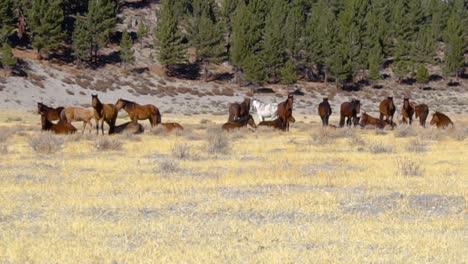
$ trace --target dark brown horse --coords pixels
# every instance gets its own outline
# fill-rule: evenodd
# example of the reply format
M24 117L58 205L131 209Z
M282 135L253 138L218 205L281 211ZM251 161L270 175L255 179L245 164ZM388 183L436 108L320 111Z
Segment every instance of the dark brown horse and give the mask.
M290 118L292 115L294 99L292 94L291 93L285 101L278 104L278 117L282 122L282 126L284 131L289 131L289 122Z
M174 130L183 130L183 128L179 123L173 122L169 122L171 123L160 123L159 125L164 127L165 128L167 132L172 132Z
M134 102L122 99L119 99L115 105L118 111L123 108L128 114L132 122L137 123L138 120L144 120L148 119L152 127L156 126L157 124L161 123L161 115L159 109L155 106L150 104L146 105L140 105Z
M54 123L50 122L46 115L41 114L42 128L42 130L48 131L52 131L56 134L72 134L76 132L77 130L74 126L64 120L58 120L60 121L56 124L52 124Z
M332 110L327 98L323 98L323 101L319 104L318 109L318 113L321 118L323 127L324 126L328 126L329 122L329 118L332 113Z
M433 116L430 123L431 125L435 125L437 128L441 128L444 129L450 125L453 129L454 125L453 123L448 116L444 114L439 112L435 112L433 115Z
M391 124L393 130L394 126L393 125L393 117L396 110L395 106L393 102L393 97L389 96L381 102L379 106L380 114L380 123L383 124L384 124L384 115L386 119L385 121L390 124ZM383 127L384 126L380 127L383 128Z
M98 120L96 122L96 130L98 135L99 133L99 122L100 120L102 134L104 134L104 120L109 126L109 134L112 134L112 130L114 129L116 120L118 115L118 111L115 105L113 104L103 104L99 99L97 93L96 95L92 95L92 105L93 107L96 111Z
M129 122L119 125L113 127L112 132L110 129L109 131L109 135L114 134L128 133L131 134L140 134L144 132L144 128L142 124L132 122Z
M64 107L60 107L54 108L48 106L42 103L38 102L37 104L38 108L38 112L40 115L44 115L47 119L47 120L52 121L60 120L60 113L65 109Z
M427 118L429 113L429 109L427 105L425 104L420 104L415 106L415 117L418 118L419 118L420 124L421 126L425 127L426 121Z
M340 122L339 126L342 127L345 125L345 118L346 120L346 125L350 127L353 122L354 126L358 125L359 122L357 118L357 114L360 113L360 101L358 100L354 100L354 99L350 102L345 102L341 104L340 111Z
M250 114L246 116L245 116L234 121L228 122L224 124L223 123L222 129L228 131L234 129L238 129L242 127L247 127L245 126L249 125L254 128L256 128L257 127L253 118Z
M409 124L411 125L412 123L413 115L415 110L414 108L414 104L409 102L409 98L404 98L404 101L402 109L402 122L406 124L409 120ZM408 118L408 121L407 120Z
M232 103L229 107L229 113L228 122L230 122L234 121L239 118L241 118L248 115L250 112L251 103L251 99L247 98L244 98L244 101L240 103Z
M279 118L277 118L277 119L269 121L263 121L258 124L258 127L263 126L272 127L276 129L283 130L284 130L282 120ZM295 123L295 118L292 116L290 116L288 122L293 123Z

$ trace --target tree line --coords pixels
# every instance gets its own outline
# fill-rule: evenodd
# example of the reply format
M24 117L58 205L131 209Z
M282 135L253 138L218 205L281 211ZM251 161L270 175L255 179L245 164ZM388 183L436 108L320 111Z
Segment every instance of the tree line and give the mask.
M159 63L168 68L173 65L187 63L187 48L195 48L197 63L203 67L206 78L210 64L228 61L235 69L238 77L252 83L273 82L292 84L300 77L325 81L333 79L341 83L352 82L360 79L379 80L382 67L391 64L394 73L400 80L417 75L423 79L427 79L427 64L442 65L446 76L457 76L462 73L465 63L464 55L467 49L468 2L463 0L225 0L161 0L160 7L157 11L158 25L139 24L138 37L147 36L149 29L154 31L154 45ZM0 0L0 43L4 43L2 61L12 58L7 54L13 35L20 36L41 54L50 54L69 46L77 63L96 63L101 48L108 44L110 37L115 34L120 0ZM124 32L121 39L121 59L128 64L134 61L132 48L133 42L128 33Z

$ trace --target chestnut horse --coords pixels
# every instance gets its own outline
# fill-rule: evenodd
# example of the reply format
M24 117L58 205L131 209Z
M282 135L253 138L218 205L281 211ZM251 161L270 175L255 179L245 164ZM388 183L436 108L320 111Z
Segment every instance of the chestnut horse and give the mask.
M415 106L415 117L418 118L419 118L420 124L421 126L425 127L426 121L427 118L429 113L429 109L427 105L425 104L420 104Z
M64 120L59 120L58 124L53 124L47 117L46 115L42 114L41 113L42 129L43 130L48 131L52 131L56 134L72 134L76 132L77 130L74 126Z
M245 126L249 125L254 128L256 128L257 127L253 118L250 114L246 116L245 116L234 121L228 122L224 124L223 123L222 129L228 131L234 129L238 129Z
M453 129L454 125L453 123L448 116L444 114L439 112L435 112L433 115L433 116L430 123L431 125L435 125L437 128L441 128L444 129L450 125Z
M60 120L60 113L65 109L64 107L60 107L54 108L48 106L42 103L38 102L37 104L38 108L38 112L40 115L44 115L47 119L47 120L51 121Z
M258 124L258 128L259 126L263 126L272 127L276 129L283 130L282 123L281 119L279 118L277 118L277 119L269 121L263 121ZM292 116L290 116L288 122L295 123L295 118Z
M161 123L161 114L159 110L156 106L150 104L146 105L140 105L134 102L122 99L119 99L115 105L118 111L119 111L123 108L128 114L132 122L136 123L139 120L144 120L148 119L152 127L156 126L157 124Z
M114 129L116 120L118 115L118 111L115 105L113 104L102 104L102 103L99 99L97 93L96 95L92 95L92 106L95 110L97 114L97 118L100 119L96 121L96 131L98 135L99 133L99 122L100 120L102 134L104 134L104 120L109 126L109 134L112 134L112 130Z
M115 126L114 127L112 130L109 130L109 135L114 134L128 133L131 134L140 134L144 132L144 126L138 123L128 122L123 124Z
M279 118L282 122L282 129L285 131L289 131L289 122L291 115L292 117L293 105L294 99L292 94L291 93L285 101L278 104L278 116Z
M244 98L244 101L240 103L232 103L229 107L229 113L228 122L230 122L234 121L239 118L241 118L249 114L250 113L251 101L249 98Z
M324 126L328 126L329 122L329 118L332 113L332 110L327 98L323 98L323 101L319 104L318 109L318 113L321 118L323 127Z
M176 129L183 130L183 128L179 123L173 122L169 122L171 123L161 123L157 125L163 126L166 130L168 132L172 132L174 130L178 130Z
M382 100L382 101L379 106L380 114L380 123L383 124L384 124L383 119L385 115L386 121L387 123L391 124L393 130L394 127L393 124L393 117L396 110L395 106L393 102L393 98L392 96L388 96L386 99Z
M380 119L373 117L364 112L359 119L360 119L359 124L363 128L370 125L375 127L378 128L383 128L387 125L389 125L389 123L385 121L384 121L383 125L380 120ZM393 124L393 126L396 126L396 124Z
M402 121L404 124L408 123L407 118L409 121L410 126L412 123L413 115L415 110L414 108L414 104L409 102L409 98L404 98L404 101L402 109L402 117L403 115Z
M91 119L95 119L97 121L98 120L97 113L93 108L70 107L67 107L62 111L60 116L62 120L67 122L71 125L71 122L79 121L83 121L84 126L83 127L83 134L85 130L87 125L88 124L89 124L91 133L92 125Z
M358 125L358 123L357 114L360 113L360 101L358 100L354 100L354 99L350 102L345 102L341 104L340 111L340 122L339 126L342 127L345 125L345 118L346 120L346 125L350 127L353 122L354 126Z

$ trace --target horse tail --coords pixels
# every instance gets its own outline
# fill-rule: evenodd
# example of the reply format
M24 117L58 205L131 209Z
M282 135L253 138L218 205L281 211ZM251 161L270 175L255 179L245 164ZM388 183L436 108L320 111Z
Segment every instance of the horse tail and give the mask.
M157 117L157 122L158 124L162 122L162 116L160 112L158 110Z
M66 109L63 109L60 113L60 120L62 120L64 122L68 122L67 120L66 113Z

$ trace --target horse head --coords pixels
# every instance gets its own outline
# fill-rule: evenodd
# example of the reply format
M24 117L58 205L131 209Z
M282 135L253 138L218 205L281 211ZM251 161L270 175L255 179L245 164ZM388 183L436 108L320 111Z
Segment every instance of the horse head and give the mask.
M352 107L356 112L356 113L360 113L360 100L354 99L351 101Z
M38 111L39 114L43 114L44 104L43 104L39 102L37 103Z

